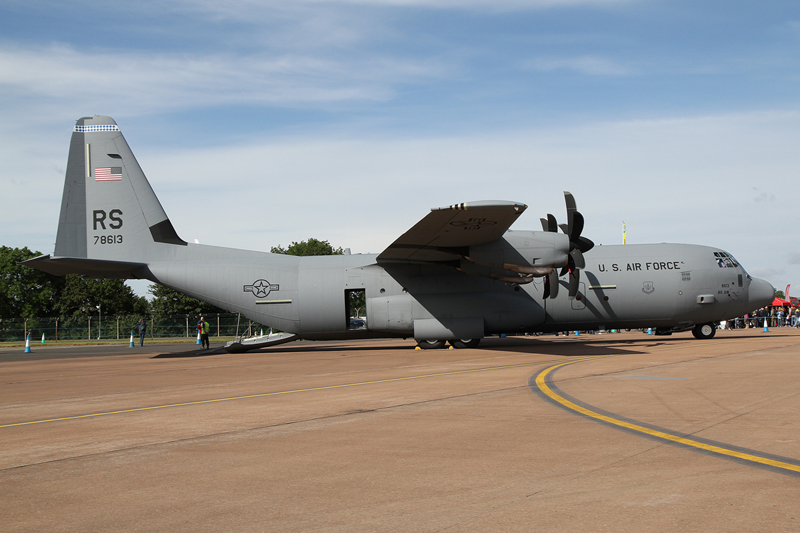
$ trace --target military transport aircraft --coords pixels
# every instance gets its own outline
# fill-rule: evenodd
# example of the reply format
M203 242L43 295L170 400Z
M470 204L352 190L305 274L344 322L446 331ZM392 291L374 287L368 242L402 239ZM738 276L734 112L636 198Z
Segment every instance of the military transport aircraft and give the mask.
M652 328L660 334L691 330L697 339L714 337L714 322L742 315L770 303L776 291L767 281L752 278L729 253L714 247L680 244L597 246L581 234L585 223L572 195L566 191L567 223L559 225L553 214L542 219L543 231L513 231L508 229L528 206L511 201L480 201L435 208L379 254L300 257L187 243L179 237L114 120L105 116L79 118L73 130L54 254L26 260L27 266L58 275L76 273L95 277L151 280L293 335L281 338L288 341L298 336L313 340L382 337L413 337L421 348L474 347L487 335L621 328ZM354 295L366 300L366 320L351 320Z

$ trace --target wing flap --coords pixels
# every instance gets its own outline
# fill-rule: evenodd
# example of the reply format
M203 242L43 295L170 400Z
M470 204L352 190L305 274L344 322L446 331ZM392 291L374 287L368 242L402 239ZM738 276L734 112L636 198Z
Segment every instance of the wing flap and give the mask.
M378 262L408 261L437 262L454 260L465 254L468 247L488 243L500 239L527 207L525 204L503 201L484 201L452 205L448 207L436 208L400 237L378 256Z

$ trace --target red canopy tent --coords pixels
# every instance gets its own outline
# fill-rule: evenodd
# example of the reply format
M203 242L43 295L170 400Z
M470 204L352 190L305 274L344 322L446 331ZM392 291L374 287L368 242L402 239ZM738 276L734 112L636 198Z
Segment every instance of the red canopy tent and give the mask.
M775 297L771 305L769 306L776 307L800 307L800 299L790 297L790 286L792 285L787 285L785 292L785 298L781 298Z

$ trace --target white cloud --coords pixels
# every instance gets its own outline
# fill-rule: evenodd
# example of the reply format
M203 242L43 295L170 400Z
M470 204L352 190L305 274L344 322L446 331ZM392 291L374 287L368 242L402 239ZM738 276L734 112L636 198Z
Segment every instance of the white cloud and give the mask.
M162 110L231 104L259 103L263 104L300 105L389 99L393 92L392 84L437 77L449 69L433 60L423 61L401 60L384 57L354 58L343 61L307 55L282 55L256 54L247 56L170 54L82 52L64 45L37 49L0 48L0 69L4 74L0 82L9 103L22 108L21 114L29 113L24 103L33 96L41 99L35 105L75 109L122 109L125 114L146 114Z
M407 7L455 10L481 10L497 12L576 7L577 6L606 7L637 2L641 0L508 0L501 2L494 0L298 0L292 3L296 6L337 6ZM211 0L185 0L179 3L190 10L201 10L228 16L237 17L244 13L263 10L270 10L286 6L286 2L251 0L238 0L223 2Z
M560 58L539 58L529 61L525 67L538 71L549 72L560 70L568 70L577 72L583 74L597 76L616 76L631 75L636 73L635 69L624 65L611 59L594 56L578 56L580 57Z

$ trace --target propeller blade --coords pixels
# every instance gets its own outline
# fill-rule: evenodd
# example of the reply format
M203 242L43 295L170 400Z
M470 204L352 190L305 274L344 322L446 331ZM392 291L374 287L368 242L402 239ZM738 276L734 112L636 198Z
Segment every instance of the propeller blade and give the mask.
M569 235L569 226L566 224L559 224L558 226L562 231L564 234Z
M569 262L574 266L573 270L576 269L581 269L585 268L585 260L579 248L573 248L570 252L570 258L573 260Z
M558 226L556 218L552 214L548 214L547 217L548 224L548 228L547 231L557 233L558 231Z
M555 275L555 271L549 275L547 280L549 289L550 298L555 299L558 295L560 283L558 278L559 277Z
M580 212L575 211L573 215L573 220L569 235L571 243L574 245L578 243L582 232L584 227L584 219Z
M574 215L577 211L576 203L573 195L568 191L564 191L565 200L567 211L567 217L568 219L567 224L571 231L566 233L569 235L572 235L572 230L574 222Z
M578 247L582 253L584 253L590 250L594 247L594 243L587 238L581 236L578 241Z
M568 211L573 209L573 211L577 209L576 204L574 197L571 192L567 191L564 191L565 201L567 208Z
M548 214L546 218L540 218L541 223L544 231L549 232L558 232L558 226L556 218L552 214Z
M543 294L543 299L547 300L550 296L550 286L549 279L552 274L551 275L545 276Z
M569 300L575 299L577 295L579 289L580 277L580 271L576 269L570 272L569 279Z

